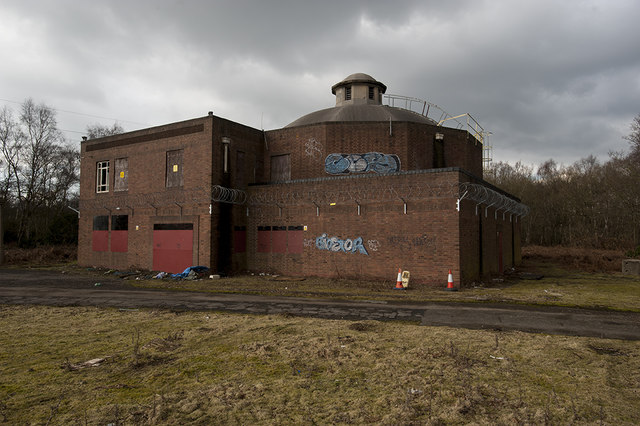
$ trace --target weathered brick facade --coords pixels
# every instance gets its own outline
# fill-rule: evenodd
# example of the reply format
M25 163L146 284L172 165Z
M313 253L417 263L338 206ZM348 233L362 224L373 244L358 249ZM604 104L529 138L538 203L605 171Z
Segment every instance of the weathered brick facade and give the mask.
M482 145L467 131L441 127L419 115L380 105L377 98L387 88L364 74L348 80L348 85L371 84L375 89L352 91L358 96L374 95L365 102L345 100L344 81L333 87L341 98L339 107L321 111L279 130L262 131L210 115L201 118L82 142L81 209L79 236L79 265L178 271L190 265L203 265L220 272L236 273L248 270L292 275L381 279L392 279L399 268L410 271L413 283L443 285L450 269L458 282L469 283L486 274L498 274L520 262L520 217L505 208L468 199L460 190L463 183L490 188L482 179ZM516 201L513 197L503 193L502 198Z

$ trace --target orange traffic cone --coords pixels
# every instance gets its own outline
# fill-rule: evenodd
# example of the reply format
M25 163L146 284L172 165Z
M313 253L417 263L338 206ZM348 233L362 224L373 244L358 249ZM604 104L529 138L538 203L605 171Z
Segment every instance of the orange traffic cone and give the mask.
M453 277L451 271L452 270L449 270L448 277L448 282L447 286L446 291L457 291L457 289L454 285L453 281Z
M394 289L405 289L402 283L402 272L400 267L398 270L397 280L396 285Z

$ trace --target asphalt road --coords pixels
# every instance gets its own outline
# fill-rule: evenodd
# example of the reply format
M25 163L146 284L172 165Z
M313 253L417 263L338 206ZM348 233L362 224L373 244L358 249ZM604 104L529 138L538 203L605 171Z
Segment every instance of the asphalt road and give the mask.
M379 301L351 301L286 297L274 297L236 294L218 294L140 289L132 287L118 278L108 277L100 278L100 285L96 286L96 277L50 271L6 269L0 269L0 304L24 304L29 305L113 307L125 309L154 308L177 310L222 311L255 314L287 314L332 319L367 320L399 320L416 322L422 325L459 327L477 329L517 330L528 332L635 340L640 340L640 313L622 312L542 306L538 307L502 304L428 303L387 303Z

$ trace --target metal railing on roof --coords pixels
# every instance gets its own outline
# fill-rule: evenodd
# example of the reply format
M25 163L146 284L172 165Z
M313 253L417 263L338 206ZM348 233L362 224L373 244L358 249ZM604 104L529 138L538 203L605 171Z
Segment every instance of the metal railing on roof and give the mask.
M483 166L486 170L492 161L492 146L487 137L492 134L483 128L475 118L468 113L453 116L436 104L417 98L393 94L385 94L383 98L387 101L387 105L404 109L429 118L435 122L438 126L442 126L454 128L467 130L471 135L483 145Z

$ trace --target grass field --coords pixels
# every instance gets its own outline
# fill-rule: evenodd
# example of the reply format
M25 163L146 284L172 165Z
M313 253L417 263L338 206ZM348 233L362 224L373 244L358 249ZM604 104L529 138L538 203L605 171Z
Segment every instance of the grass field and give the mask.
M640 424L640 342L483 330L467 330L392 322L357 322L290 317L154 310L128 310L67 307L0 306L0 423L13 424L534 424ZM133 285L183 290L316 297L399 300L490 301L577 306L638 311L640 306L640 279L615 272L620 259L609 252L537 249L526 251L522 269L495 281L491 279L454 293L431 288L412 287L406 291L392 291L394 283L350 280L292 279L285 277L251 276L199 281L128 280ZM65 264L47 267L91 275L104 274ZM541 280L523 279L517 272L545 275Z
M516 332L462 330L400 323L336 321L280 316L259 316L197 312L178 313L165 311L84 308L4 307L0 307L0 422L11 424L328 424L469 424L635 424L640 421L640 342L528 334Z

